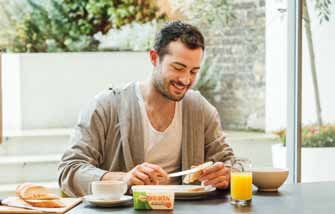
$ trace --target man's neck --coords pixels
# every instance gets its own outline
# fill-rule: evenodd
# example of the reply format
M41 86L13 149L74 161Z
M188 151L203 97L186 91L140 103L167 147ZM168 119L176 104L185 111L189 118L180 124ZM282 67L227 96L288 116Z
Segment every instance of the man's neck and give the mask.
M140 82L140 87L144 100L147 110L159 110L159 112L173 110L175 107L176 102L169 99L162 95L154 86L151 82L151 80L148 80L144 82Z
M175 112L175 108L176 102L172 101L165 97L155 88L152 83L148 81L138 84L140 85L140 89L143 96L147 115L150 121L152 126L157 130L159 131L163 131L167 129L167 127L171 124L174 117Z

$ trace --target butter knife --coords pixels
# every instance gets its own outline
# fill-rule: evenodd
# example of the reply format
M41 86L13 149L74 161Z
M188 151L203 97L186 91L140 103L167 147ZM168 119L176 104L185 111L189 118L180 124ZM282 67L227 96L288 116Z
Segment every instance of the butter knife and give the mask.
M174 173L168 174L169 177L176 177L185 175L194 173L203 170L198 168L194 168L192 169L186 170Z
M176 177L185 175L195 173L204 169L212 165L214 163L211 161L204 163L196 167L191 169L178 172L174 173L168 174L169 177Z

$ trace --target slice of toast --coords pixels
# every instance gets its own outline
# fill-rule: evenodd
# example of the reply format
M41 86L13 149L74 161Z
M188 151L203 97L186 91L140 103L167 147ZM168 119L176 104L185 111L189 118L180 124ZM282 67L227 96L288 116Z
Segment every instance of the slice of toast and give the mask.
M21 184L17 187L16 192L17 196L24 200L49 200L58 199L59 197L54 194L51 193L46 187L29 183L24 183L22 184Z
M29 183L24 183L19 185L18 185L16 189L16 195L21 199L29 204L33 206L39 207L52 208L58 208L66 206L60 201L60 197L52 193L51 193L49 189L43 186Z
M25 202L35 207L52 208L61 208L65 206L59 199L55 199L51 200L25 200Z
M199 169L200 170L196 172L191 174L186 175L183 180L183 183L188 184L192 183L198 180L199 178L202 174L203 173L202 170L214 164L212 163L214 162L210 161L208 162L207 162L197 166L195 167Z
M205 191L205 187L194 187L196 188L192 188L187 191L189 192L201 192Z

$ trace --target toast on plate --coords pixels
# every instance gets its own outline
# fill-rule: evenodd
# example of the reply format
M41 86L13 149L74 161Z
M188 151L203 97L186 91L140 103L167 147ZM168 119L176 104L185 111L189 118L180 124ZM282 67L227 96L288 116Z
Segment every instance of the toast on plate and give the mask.
M49 189L43 186L29 183L24 183L19 185L18 185L16 189L16 195L21 199L27 203L31 205L36 207L55 208L60 208L65 206L61 201L59 196L55 195L56 194L51 193Z

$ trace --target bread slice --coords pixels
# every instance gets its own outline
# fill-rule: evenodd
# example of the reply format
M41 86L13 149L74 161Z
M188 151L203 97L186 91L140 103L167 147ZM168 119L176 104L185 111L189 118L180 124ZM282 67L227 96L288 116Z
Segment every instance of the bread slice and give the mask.
M25 202L35 207L48 208L60 208L65 207L64 203L62 203L59 199L56 199L52 200L25 200Z
M212 163L214 162L210 161L208 162L207 162L197 166L196 167L199 171L196 172L191 174L186 175L183 180L183 183L188 184L192 183L198 180L199 178L202 174L203 173L202 170L214 164Z
M25 201L28 200L52 200L59 199L59 197L54 194L50 193L50 191L46 187L29 183L23 183L25 184L20 184L16 189L16 195L20 198Z
M43 186L33 184L29 183L25 183L18 185L16 189L16 195L24 201L29 204L36 207L53 208L58 208L65 207L65 205L61 202L60 197L50 192L49 189Z
M202 175L202 171L198 171L198 172L193 173L185 176L183 180L183 183L188 184L193 183L198 180L201 175Z
M192 188L187 191L189 192L201 192L205 191L205 187L194 187L196 188Z
M54 194L51 193L46 187L29 183L25 183L20 185L19 185L16 190L16 192L17 196L24 200L50 200L59 199L59 197Z

